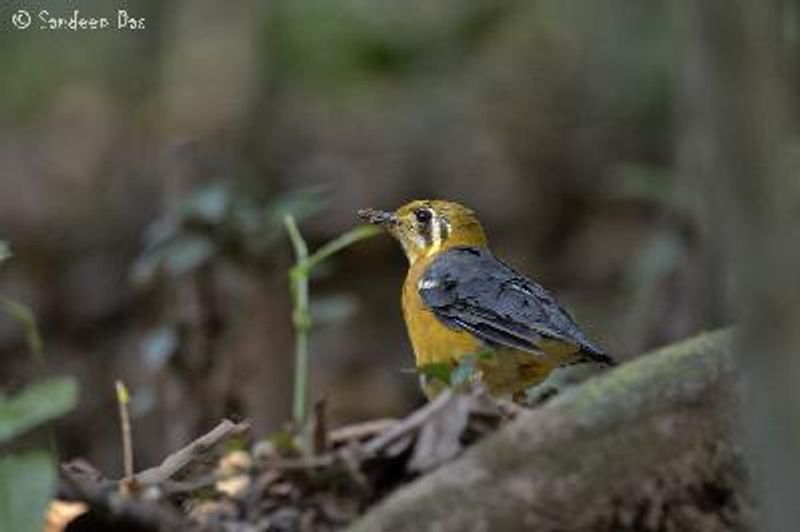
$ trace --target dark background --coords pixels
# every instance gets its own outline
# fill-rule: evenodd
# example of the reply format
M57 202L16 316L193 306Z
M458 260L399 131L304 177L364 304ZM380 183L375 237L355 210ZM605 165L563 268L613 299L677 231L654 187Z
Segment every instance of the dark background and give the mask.
M146 19L144 31L57 31L13 28L9 19L18 8L66 17L72 13L58 2L3 2L0 11L0 236L11 244L15 257L0 268L0 293L32 307L47 345L47 372L75 374L81 385L81 404L58 428L63 455L87 457L111 475L121 469L113 380L121 377L133 391L134 436L139 466L149 465L209 427L223 414L252 418L259 435L280 428L290 418L293 336L286 272L293 258L281 221L285 212L293 212L313 248L354 226L359 207L394 208L414 198L444 198L463 202L479 212L498 255L550 288L597 341L623 360L647 349L726 322L727 277L718 264L717 244L707 237L692 171L697 144L685 130L691 114L684 105L693 44L686 41L680 3L489 0L452 1L282 0L260 2L77 2L82 15L116 17L117 6ZM406 264L396 243L379 236L350 248L322 267L311 286L316 325L312 339L312 399L326 397L334 425L365 418L403 415L421 401L400 311L399 292ZM31 359L19 323L0 315L0 392L13 390L43 372ZM795 44L795 14L787 3L785 38Z

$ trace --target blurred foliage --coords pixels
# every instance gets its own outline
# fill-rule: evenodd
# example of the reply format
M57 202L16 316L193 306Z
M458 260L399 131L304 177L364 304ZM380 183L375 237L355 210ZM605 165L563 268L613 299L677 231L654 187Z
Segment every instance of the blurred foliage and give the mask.
M36 450L12 453L0 459L0 524L7 530L26 532L38 532L42 527L45 510L55 488L56 470L54 458L49 452ZM73 409L77 403L78 385L73 377L51 377L32 383L13 396L7 397L0 392L0 446L11 444L14 440L39 427L62 416ZM33 313L27 306L7 298L0 298L0 307L25 327L28 346L34 359L41 365L44 361L44 348ZM7 258L10 253L4 243L0 241L0 258Z
M44 380L31 384L13 397L5 397L0 395L0 445L38 426L61 416L69 411L75 406L77 398L77 384L73 378L67 377L58 377Z
M7 242L0 240L0 264L12 256L10 248Z
M145 366L151 371L156 372L164 368L169 359L176 353L180 343L180 339L174 327L167 325L163 325L158 327L147 334L142 341L142 356Z
M323 204L323 189L315 188L288 192L262 202L243 192L221 183L214 183L195 192L183 202L177 214L170 214L155 221L148 228L144 252L133 262L132 277L137 284L149 284L160 274L178 277L196 270L216 258L232 258L255 263L270 263L271 257L270 252L281 239L283 219L287 214L292 213L302 219L319 211Z
M386 10L377 10L368 3L350 0L335 2L323 0L291 0L277 3L274 41L281 47L276 68L290 82L337 89L362 89L364 83L384 81L409 75L421 70L437 69L441 63L455 59L475 49L515 4L515 0L471 0L464 2L441 2L434 5L416 0L403 5L401 17L397 6L385 6Z
M54 458L49 451L29 450L10 454L0 459L0 523L4 526L3 530L26 532L37 532L41 530L45 511L54 491L57 473ZM12 397L0 396L0 444L8 443L13 439L60 417L76 407L78 386L74 379L67 377L45 379L30 385Z
M27 451L0 458L0 522L3 530L18 532L40 532L43 527L45 512L50 501L56 480L56 469L53 459L48 452L41 451Z
M43 343L35 317L31 309L24 304L1 295L0 296L0 309L13 319L20 323L24 329L26 342L33 358L37 363L43 364L45 356ZM10 248L6 242L0 240L0 263L12 256Z
M39 364L43 363L45 358L43 343L35 317L31 309L28 306L0 295L0 309L24 327L26 342L32 356Z
M629 162L619 164L615 170L617 180L616 187L609 192L614 198L620 200L648 202L660 208L680 205L675 193L674 175L663 167L650 166Z

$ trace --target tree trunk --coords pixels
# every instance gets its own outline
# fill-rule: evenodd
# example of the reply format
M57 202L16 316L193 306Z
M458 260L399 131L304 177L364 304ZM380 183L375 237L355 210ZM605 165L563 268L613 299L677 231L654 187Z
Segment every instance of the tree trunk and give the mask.
M743 318L741 345L737 346L738 358L753 393L742 414L761 475L757 479L764 503L764 530L787 532L797 531L800 520L800 465L796 458L800 448L800 284L800 225L798 218L800 199L800 180L798 174L796 114L787 97L789 76L796 74L787 68L791 22L786 18L794 4L776 0L707 0L685 2L687 28L683 94L686 107L687 153L703 204L712 246L722 250L724 262L735 275L736 312Z

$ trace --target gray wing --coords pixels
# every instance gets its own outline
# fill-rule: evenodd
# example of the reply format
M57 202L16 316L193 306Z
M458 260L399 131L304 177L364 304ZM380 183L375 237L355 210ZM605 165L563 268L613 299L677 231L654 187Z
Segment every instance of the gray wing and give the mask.
M542 352L539 346L543 339L557 339L577 346L583 354L596 361L611 364L612 360L604 351L591 342L549 292L536 282L521 275L500 261L485 248L457 247L444 252L430 264L419 281L418 290L425 305L444 323L452 328L466 330L489 344L506 346L534 353Z

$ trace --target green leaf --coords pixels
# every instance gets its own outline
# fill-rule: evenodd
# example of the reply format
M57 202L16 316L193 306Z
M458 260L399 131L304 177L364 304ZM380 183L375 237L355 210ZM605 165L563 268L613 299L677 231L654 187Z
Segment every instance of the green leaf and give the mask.
M0 264L12 256L10 248L6 241L0 240Z
M45 512L53 492L56 479L55 466L48 453L41 451L30 451L0 459L0 529L17 532L40 532L43 527Z
M207 262L217 252L215 243L208 237L204 235L190 235L188 234L177 238L165 249L165 266L168 272L175 276L179 276L196 269Z
M300 453L300 448L298 447L298 443L294 434L287 430L274 433L269 439L270 442L280 456L289 457L298 456Z
M431 380L438 380L445 384L449 385L451 381L450 380L451 373L453 369L450 364L444 363L431 363L420 366L418 370L420 374Z
M22 325L25 331L26 342L34 359L39 363L44 363L44 352L43 341L40 334L35 317L32 311L28 306L13 300L0 296L0 309L17 321Z
M209 224L218 224L222 223L231 205L231 194L227 187L219 183L215 183L197 191L188 198L183 206L186 216L194 220Z
M152 282L160 273L165 272L174 277L181 276L199 268L213 258L218 250L215 242L208 236L199 233L181 232L177 234L165 234L162 239L154 243L139 257L135 261L131 270L131 280L138 285L146 285Z
M58 377L44 380L30 385L13 397L7 398L0 396L0 444L29 430L49 420L59 417L73 408L77 399L77 385L74 379L69 377Z
M143 340L141 346L141 351L144 362L148 369L155 372L161 370L177 352L180 344L180 338L176 327L168 325L164 325L147 334Z

